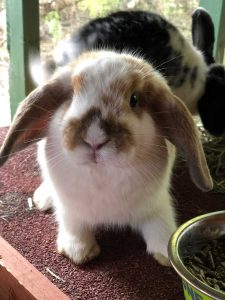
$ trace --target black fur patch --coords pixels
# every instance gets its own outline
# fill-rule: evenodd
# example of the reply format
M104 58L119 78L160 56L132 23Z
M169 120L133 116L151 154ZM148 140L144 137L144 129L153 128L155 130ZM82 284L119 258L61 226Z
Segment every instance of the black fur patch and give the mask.
M174 82L172 84L173 87L178 88L182 86L187 79L188 76L190 71L190 68L185 64L179 71L179 72L175 78L174 77Z
M201 99L199 100L198 105L199 112L204 126L206 130L208 130L212 135L219 136L225 133L225 67L220 65L212 65L208 72L207 77L205 91Z
M177 35L181 50L182 49L184 42L183 38L174 26L158 14L141 11L120 11L112 14L106 17L96 19L90 22L83 27L76 33L72 35L70 40L71 44L82 52L86 50L95 49L104 49L122 51L127 51L138 54L148 61L166 77L170 85L176 84L175 78L182 68L182 52L176 50L171 47L170 38L170 34ZM65 49L63 55L66 64L68 62L69 54L67 54L68 49Z
M192 88L194 88L195 83L197 78L198 71L198 67L196 65L191 71L190 76L190 80Z

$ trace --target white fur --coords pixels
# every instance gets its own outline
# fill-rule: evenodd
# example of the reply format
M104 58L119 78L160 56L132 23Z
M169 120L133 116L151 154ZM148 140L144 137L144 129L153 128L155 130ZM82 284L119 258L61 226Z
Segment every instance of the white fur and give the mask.
M48 191L48 187L46 186L45 185L46 182L44 180L39 187L35 190L33 197L33 201L35 205L39 210L44 211L51 209L53 205L51 196L50 195L48 192L47 193L45 192Z
M30 54L29 61L29 70L31 78L36 86L43 85L46 81L47 77L47 73L45 69L44 68L43 64L41 62L40 57L36 54Z
M83 47L78 43L77 42L77 47L74 47L73 43L67 40L63 40L58 43L56 48L53 51L53 57L57 65L63 65L65 62L65 57L63 57L64 50L67 49L68 60L70 61L74 59L74 57L78 57L82 51L84 51Z
M121 61L115 54L105 60L103 52L102 57L93 69L92 63L85 81L85 91L74 98L68 110L61 121L63 112L61 108L56 112L50 124L47 138L39 143L38 159L42 170L44 181L41 195L45 194L46 201L52 199L55 207L59 228L57 243L58 251L68 256L77 264L85 262L99 254L100 250L94 236L95 229L99 226L117 225L121 226L129 225L137 230L142 234L147 246L147 251L154 254L155 258L162 264L168 264L167 253L167 244L170 236L176 227L173 207L169 191L171 174L175 153L174 146L160 136L151 117L145 112L141 119L132 114L123 114L117 115L118 120L123 120L134 134L136 146L131 147L129 151L118 154L112 142L101 148L93 161L90 148L85 145L78 145L73 151L66 149L63 145L61 128L70 120L82 115L92 107L99 107L103 115L107 115L108 109L99 100L100 91L106 91L111 81L122 76L127 70L127 79L132 68L130 64L124 62L122 56ZM88 143L101 143L105 137L97 122L93 122L87 132ZM104 80L98 80L101 73L105 74ZM36 203L43 207L43 201L38 201L36 196ZM90 67L85 64L83 71ZM118 105L122 100L117 96Z

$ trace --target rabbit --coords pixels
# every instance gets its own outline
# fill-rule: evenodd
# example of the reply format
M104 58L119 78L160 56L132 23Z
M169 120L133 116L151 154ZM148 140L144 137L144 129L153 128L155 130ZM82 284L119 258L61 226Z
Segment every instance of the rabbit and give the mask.
M221 64L216 64L213 55L214 43L215 39L214 34L214 27L213 22L209 14L204 8L199 8L195 10L192 16L192 35L193 43L202 53L208 66L208 70L206 75L206 79L204 92L197 103L200 116L205 129L215 136L219 136L223 134L225 130L225 119L224 115L225 109L225 66Z
M38 139L38 159L44 180L35 193L35 204L44 210L50 206L54 206L58 227L57 248L59 252L70 258L75 264L84 264L100 254L100 248L95 238L95 230L102 226L129 226L141 234L146 243L147 250L161 265L169 265L167 254L167 246L169 238L176 228L176 219L172 196L170 192L171 179L175 156L176 148L184 153L192 180L200 190L207 191L212 189L212 182L197 129L190 113L181 100L173 94L164 77L140 56L127 52L97 50L83 53L79 57L57 71L44 85L38 87L25 98L20 105L0 151L0 166L16 152L21 150Z

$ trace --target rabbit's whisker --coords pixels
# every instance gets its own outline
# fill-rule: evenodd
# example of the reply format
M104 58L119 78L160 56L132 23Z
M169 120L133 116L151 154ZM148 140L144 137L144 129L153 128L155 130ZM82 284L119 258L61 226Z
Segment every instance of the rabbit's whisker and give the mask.
M167 60L156 66L153 66L157 69L155 70L161 70L158 68L164 65L177 59L183 57L182 53L181 55L178 55L168 60Z

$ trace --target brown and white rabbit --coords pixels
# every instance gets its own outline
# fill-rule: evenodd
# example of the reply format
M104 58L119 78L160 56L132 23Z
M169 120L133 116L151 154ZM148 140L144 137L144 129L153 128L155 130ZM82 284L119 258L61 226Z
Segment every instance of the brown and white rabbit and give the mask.
M212 189L212 183L196 127L190 114L185 105L172 93L165 80L152 66L139 57L125 53L119 53L108 51L85 52L79 58L57 72L52 79L32 92L21 104L0 151L0 165L4 163L9 156L22 149L37 138L44 138L39 144L38 157L43 176L43 182L35 193L34 198L36 205L45 209L52 205L54 206L58 223L58 234L57 243L58 251L69 257L74 263L80 264L88 261L99 254L100 250L95 238L95 231L99 226L128 225L140 232L146 243L148 252L153 254L160 264L168 265L167 244L170 237L176 228L175 214L170 191L170 185L176 147L183 152L186 158L192 180L203 192Z

